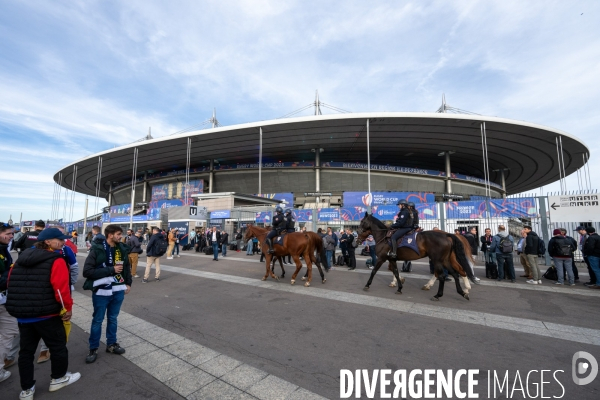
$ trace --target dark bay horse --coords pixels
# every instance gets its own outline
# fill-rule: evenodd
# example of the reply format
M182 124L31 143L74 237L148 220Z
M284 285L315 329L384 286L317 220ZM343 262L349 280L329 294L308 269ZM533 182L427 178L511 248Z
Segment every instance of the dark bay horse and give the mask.
M244 236L246 241L253 237L257 237L261 246L261 250L265 256L266 269L266 273L262 280L266 280L270 276L277 281L279 279L270 268L273 257L281 257L289 255L293 258L296 268L291 280L291 285L295 284L296 278L302 266L299 257L302 256L306 262L308 273L308 278L304 286L309 287L312 279L312 262L316 263L318 269L323 283L326 282L320 263L314 258L315 245L314 241L309 234L299 232L287 233L283 236L283 246L278 244L274 244L274 254L267 253L269 248L265 241L266 236L270 230L250 225L249 225Z
M419 254L413 250L405 247L399 247L397 251L397 260L410 261L429 257L434 265L434 270L437 277L443 276L443 268L447 269L454 278L457 291L465 299L469 300L469 295L462 288L459 281L459 274L469 287L465 270L470 268L462 241L454 235L439 231L425 231L418 234L416 238ZM388 254L390 247L387 243L386 236L389 229L385 224L370 214L366 213L361 221L359 229L359 239L366 238L370 233L374 237L376 244L377 263L374 267L364 290L368 290L377 272L383 263L388 260ZM395 260L389 259L395 277L398 282L398 289L396 294L401 294L402 285ZM438 293L431 299L436 301L443 296L444 280L440 279Z

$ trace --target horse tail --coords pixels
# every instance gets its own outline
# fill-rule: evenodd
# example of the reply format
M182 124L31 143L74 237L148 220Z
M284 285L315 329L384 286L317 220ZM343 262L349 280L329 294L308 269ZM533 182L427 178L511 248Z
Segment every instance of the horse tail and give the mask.
M310 238L320 259L320 264L324 266L328 266L326 253L325 251L321 237L317 234L313 232L307 232L307 235L310 235Z
M460 239L456 235L452 234L447 234L447 237L450 237L452 241L452 251L458 265L456 265L452 265L456 268L457 266L460 268L456 271L462 276L465 276L465 272L468 277L474 276L466 254L464 245ZM451 261L453 261L452 258L453 258L451 253Z

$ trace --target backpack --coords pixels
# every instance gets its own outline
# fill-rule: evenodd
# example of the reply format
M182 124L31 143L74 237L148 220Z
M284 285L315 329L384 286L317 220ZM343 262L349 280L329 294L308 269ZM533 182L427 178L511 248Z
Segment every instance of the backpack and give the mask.
M544 242L541 237L539 238L538 239L538 250L537 252L538 256L542 256L545 255L546 251L546 247Z
M351 245L352 245L353 248L357 248L359 244L358 242L358 238L356 237L354 237L354 239Z
M554 266L550 266L544 274L543 276L544 278L549 280L558 281L558 274L556 269Z
M572 246L571 242L568 239L564 238L556 238L554 241L554 249L555 255L559 256L570 257L573 255Z
M167 251L168 247L168 243L164 236L161 236L158 240L157 244L156 245L156 250L155 255L156 257L160 257L164 255Z
M502 253L512 253L514 244L510 241L510 237L508 236L504 238L501 238L499 245L500 249Z
M345 261L343 255L339 255L336 261L336 264L342 266L344 265Z

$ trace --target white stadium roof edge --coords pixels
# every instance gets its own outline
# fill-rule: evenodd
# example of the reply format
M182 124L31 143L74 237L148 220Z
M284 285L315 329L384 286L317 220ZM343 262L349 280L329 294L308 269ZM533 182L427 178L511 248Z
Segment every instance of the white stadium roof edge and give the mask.
M370 164L397 166L445 171L444 157L437 157L441 152L451 152L451 173L484 178L481 124L485 123L490 176L490 182L501 183L500 171L505 170L507 194L527 191L560 180L557 140L561 140L566 177L583 166L590 153L586 145L577 137L556 129L532 123L502 118L467 114L408 112L369 112L325 115L269 120L194 131L131 143L91 155L67 165L54 175L54 181L67 188L72 189L74 165L77 169L75 192L95 195L99 156L102 157L100 196L107 197L111 182L131 181L134 148L138 149L138 176L145 171L168 171L186 169L188 137L192 139L191 166L205 165L211 158L222 164L257 163L259 155L259 128L263 133L263 162L276 161L285 162L314 161L313 149L322 148L321 161L356 163L367 163L366 120L370 121Z

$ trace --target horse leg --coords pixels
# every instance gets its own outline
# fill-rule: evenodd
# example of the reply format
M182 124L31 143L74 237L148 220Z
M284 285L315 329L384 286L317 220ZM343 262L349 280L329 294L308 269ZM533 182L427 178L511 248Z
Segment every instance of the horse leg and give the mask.
M366 291L369 290L375 275L381 266L387 259L387 257L379 257L378 255L378 260L376 265L374 267L371 274L366 286L362 289Z
M398 280L394 275L392 282L387 286L392 287L396 287L398 282ZM398 271L398 273L399 279L402 285L403 284L405 283L405 278L400 275ZM393 273L393 270L392 271Z
M397 294L402 294L401 289L402 291L403 278L400 278L398 270L396 261L392 261L392 267L394 276L398 283L398 289L396 293Z
M306 260L308 279L305 283L304 285L305 287L309 287L312 280L312 265L310 257Z
M269 276L273 274L270 269L271 261L271 255L267 253L266 255L265 253L266 272L265 276L262 279L262 281L265 281Z
M285 276L285 272L282 262L282 257L278 257L278 260L282 271L282 275L279 277L283 279ZM274 263L273 265L273 270L274 268Z
M422 288L422 290L430 290L430 289L433 285L435 282L435 281L437 278L435 274L433 274L431 278Z
M440 297L444 296L443 295L443 290L445 282L443 271L442 272L437 274L439 278L438 277L439 284L438 293L430 299L433 301L439 301Z
M456 286L457 292L463 297L468 300L470 300L469 298L469 294L463 291L463 290L460 284L460 277L458 273L453 269L452 268L449 272L454 278Z
M310 255L310 259L313 264L316 265L322 280L322 284L326 282L326 279L323 272L321 264L318 257L315 257L314 254L311 253Z
M272 279L277 280L279 280L279 277L274 274L274 273L269 267L271 264L272 259L273 261L273 265L275 261L274 258L278 256L272 255L267 252L265 255L265 256L267 263L267 271L270 275Z
M302 267L302 263L300 261L298 256L294 256L293 258L296 265L296 269L293 275L292 274L291 285L294 285L296 280L296 278L299 272Z

